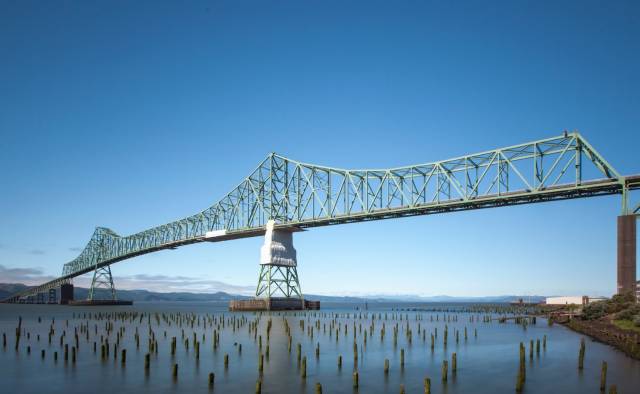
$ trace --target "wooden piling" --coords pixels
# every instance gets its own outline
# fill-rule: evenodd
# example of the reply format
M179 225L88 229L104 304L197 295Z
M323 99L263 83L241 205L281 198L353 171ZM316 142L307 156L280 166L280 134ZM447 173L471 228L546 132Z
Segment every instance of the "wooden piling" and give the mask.
M581 370L583 369L584 365L585 347L585 343L584 338L581 338L580 348L579 352L578 369Z
M390 360L386 359L384 361L384 372L386 376L389 372L389 361Z
M353 374L353 388L358 389L359 385L359 376L357 371L356 370Z
M600 384L600 390L601 392L605 392L606 388L607 368L607 364L604 360L602 363L601 371Z
M447 360L443 360L441 371L442 382L446 383L447 382L448 372L448 362Z
M424 394L431 394L431 382L430 378L425 378L424 381Z
M302 359L301 372L301 377L304 379L306 379L306 371L307 359L305 355Z
M256 383L255 392L257 394L261 394L262 383L261 379L258 379Z
M452 374L455 374L457 371L457 355L454 351L454 353L452 353L451 367L452 367Z

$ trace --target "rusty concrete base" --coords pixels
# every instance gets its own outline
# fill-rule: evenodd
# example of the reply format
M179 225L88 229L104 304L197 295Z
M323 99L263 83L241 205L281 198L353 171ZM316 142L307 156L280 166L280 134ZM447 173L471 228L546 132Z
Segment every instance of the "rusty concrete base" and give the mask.
M314 301L304 300L304 308L302 301L298 298L272 298L268 300L263 298L255 298L257 299L243 300L233 300L229 302L229 311L270 311L299 310L320 310L320 301Z
M631 293L635 294L636 290L636 215L625 215L618 217L617 222L617 288L618 294Z

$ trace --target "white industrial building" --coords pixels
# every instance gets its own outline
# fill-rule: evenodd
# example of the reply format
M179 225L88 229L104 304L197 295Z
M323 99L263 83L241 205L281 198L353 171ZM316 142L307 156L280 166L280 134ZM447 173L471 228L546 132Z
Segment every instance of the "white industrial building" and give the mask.
M605 300L605 297L574 296L560 296L558 297L547 297L545 301L546 305L569 305L573 304L578 305L586 305L593 302Z

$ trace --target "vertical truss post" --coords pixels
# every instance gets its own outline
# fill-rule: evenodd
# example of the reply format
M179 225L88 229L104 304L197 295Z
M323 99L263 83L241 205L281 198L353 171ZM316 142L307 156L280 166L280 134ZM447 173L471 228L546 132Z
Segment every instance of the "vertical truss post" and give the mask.
M575 178L576 182L576 186L577 186L581 185L582 181L582 148L581 141L580 139L576 139L576 143L575 164L576 174Z

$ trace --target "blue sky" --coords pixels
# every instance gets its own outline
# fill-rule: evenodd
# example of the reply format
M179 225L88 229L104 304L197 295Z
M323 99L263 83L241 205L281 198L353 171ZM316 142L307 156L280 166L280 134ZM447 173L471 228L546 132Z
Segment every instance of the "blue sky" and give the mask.
M31 279L54 275L85 246L95 226L108 226L123 236L198 212L228 192L271 151L302 161L344 168L377 168L428 162L556 135L577 128L622 174L640 173L638 126L640 122L640 2L543 1L453 2L156 2L80 2L0 1L0 279L13 279L28 271ZM615 221L620 209L620 196L579 200L318 228L295 236L303 291L324 294L445 294L454 295L539 294L612 294L615 290ZM160 290L193 289L203 291L230 285L249 290L257 280L260 238L213 244L200 244L132 259L113 266L116 285Z

